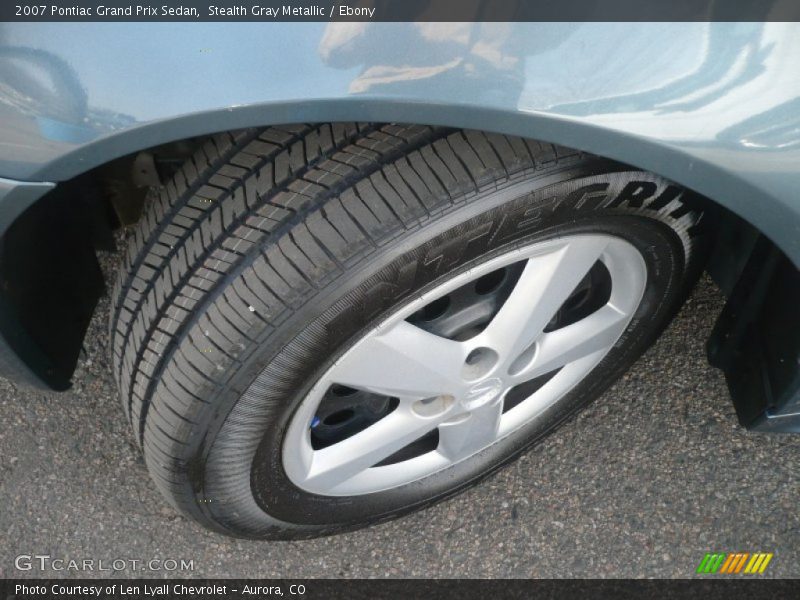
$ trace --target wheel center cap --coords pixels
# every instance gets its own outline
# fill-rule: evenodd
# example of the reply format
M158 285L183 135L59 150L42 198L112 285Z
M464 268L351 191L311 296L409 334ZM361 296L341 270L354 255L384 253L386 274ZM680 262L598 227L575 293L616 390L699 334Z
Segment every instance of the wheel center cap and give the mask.
M483 380L471 386L466 393L461 403L464 408L468 410L473 410L479 407L487 404L499 396L503 389L503 382L497 377Z

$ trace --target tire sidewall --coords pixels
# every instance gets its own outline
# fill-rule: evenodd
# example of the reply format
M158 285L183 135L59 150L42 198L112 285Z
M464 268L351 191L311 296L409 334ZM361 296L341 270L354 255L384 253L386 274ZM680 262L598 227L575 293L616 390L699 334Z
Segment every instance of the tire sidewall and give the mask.
M470 199L447 206L409 231L398 233L303 304L279 330L259 342L259 347L212 402L217 409L209 415L203 447L198 449L192 484L205 515L238 535L316 535L352 528L402 514L456 493L505 464L607 388L653 340L681 301L691 250L690 220L673 219L667 209L648 210L646 206L613 203L632 181L655 183L661 193L669 184L658 177L639 172L592 173L592 168L581 166L485 191ZM533 420L483 451L438 473L387 491L352 497L319 496L297 488L286 476L282 464L283 437L294 413L316 380L371 327L426 291L480 263L523 246L561 236L585 233L603 233L625 239L639 250L647 266L648 279L643 298L625 333L601 362L577 386ZM234 474L230 467L234 450L239 466Z

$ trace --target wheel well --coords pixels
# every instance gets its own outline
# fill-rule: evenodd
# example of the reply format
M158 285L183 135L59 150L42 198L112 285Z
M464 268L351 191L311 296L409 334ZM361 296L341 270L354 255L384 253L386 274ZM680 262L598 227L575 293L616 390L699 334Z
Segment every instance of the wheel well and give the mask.
M22 214L3 235L0 253L0 273L5 299L25 332L48 359L41 365L28 365L53 389L67 389L77 362L88 323L105 286L96 256L97 249L110 250L114 248L113 230L135 224L142 214L148 190L164 184L174 173L210 136L187 138L156 146L109 161L57 186ZM724 229L722 251L713 252L710 262L719 282L734 282L748 255L740 251L742 240L754 240L758 232L742 219L711 200L705 200L711 208L718 228Z

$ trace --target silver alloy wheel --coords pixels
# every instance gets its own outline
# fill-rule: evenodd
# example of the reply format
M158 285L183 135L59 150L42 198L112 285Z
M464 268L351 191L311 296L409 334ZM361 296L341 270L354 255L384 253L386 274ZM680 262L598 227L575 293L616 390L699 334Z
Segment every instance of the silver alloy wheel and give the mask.
M345 496L373 493L406 484L442 470L477 453L517 431L563 397L597 365L622 335L641 301L647 279L647 269L640 251L622 238L607 235L577 234L528 245L493 259L455 277L413 301L363 336L315 384L293 415L283 443L283 465L289 479L301 489L320 495ZM407 320L413 313L464 285L501 268L524 261L524 267L508 297L486 327L479 334L462 341L451 340L428 332ZM397 398L397 406L385 416L352 436L322 448L312 446L311 431L320 402L333 384ZM551 332L546 328L573 291L599 260L607 270L611 284L608 301L589 315ZM383 461L438 427L438 443L435 449L409 459L378 466ZM555 375L532 394L504 412L504 398L514 387L556 371Z

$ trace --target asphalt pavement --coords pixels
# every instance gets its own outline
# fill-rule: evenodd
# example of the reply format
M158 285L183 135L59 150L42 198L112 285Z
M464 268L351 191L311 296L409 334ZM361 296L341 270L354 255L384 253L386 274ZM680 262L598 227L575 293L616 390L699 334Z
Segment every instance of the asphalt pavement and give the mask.
M663 337L597 402L511 466L459 497L399 520L349 534L301 542L260 542L236 540L205 531L177 514L158 495L133 444L110 376L106 332L108 298L102 300L89 332L73 390L61 395L32 391L0 379L0 577L91 576L295 577L691 577L706 552L774 552L765 576L800 576L800 437L748 433L738 425L722 374L706 364L703 345L723 302L717 290L705 279ZM49 555L53 559L94 561L94 571L43 571L26 555ZM126 566L122 571L98 571L100 559L106 568ZM106 255L103 265L109 269L114 257Z

